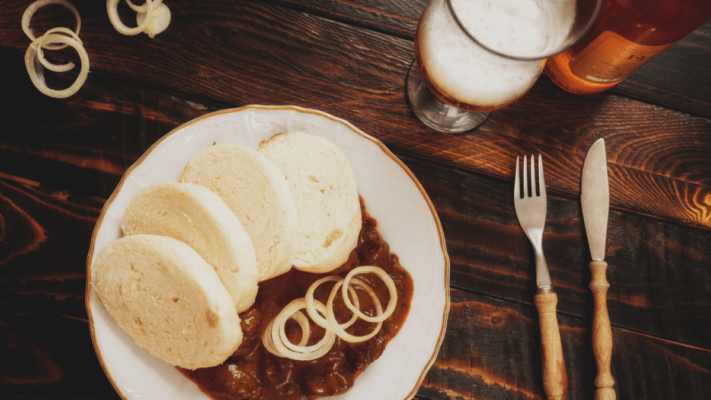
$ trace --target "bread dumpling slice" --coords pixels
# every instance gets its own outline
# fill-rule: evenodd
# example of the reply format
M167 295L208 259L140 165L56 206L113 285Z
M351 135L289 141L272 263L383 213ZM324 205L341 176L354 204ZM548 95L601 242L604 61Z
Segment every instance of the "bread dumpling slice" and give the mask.
M297 251L294 263L295 268L314 273L323 273L331 271L346 262L352 250L356 247L362 223L360 206L355 177L350 162L342 151L333 143L320 137L306 133L284 133L275 136L260 145L259 152L265 155L285 175L295 199L299 216L299 234L297 242Z
M258 289L258 275L255 253L252 241L234 214L217 194L202 186L187 183L166 182L150 185L134 195L125 213L121 228L123 235L149 234L171 237L187 244L200 254L205 261L214 268L232 298L239 313L247 310L255 301Z
M102 304L116 324L141 347L157 357L173 365L192 370L221 364L235 351L242 341L240 321L233 302L214 270L202 257L189 246L173 238L151 235L134 235L124 237L110 243L102 249L92 267L93 285Z
M237 217L246 231L253 240L260 282L282 274L291 269L296 248L297 222L298 216L293 196L284 176L270 161L253 149L245 146L224 144L212 146L202 151L186 165L180 181L204 186L218 194Z

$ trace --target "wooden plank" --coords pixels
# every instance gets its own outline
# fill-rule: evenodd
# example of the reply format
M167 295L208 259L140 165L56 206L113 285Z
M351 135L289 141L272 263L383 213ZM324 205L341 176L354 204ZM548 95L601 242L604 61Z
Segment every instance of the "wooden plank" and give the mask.
M612 90L616 93L704 116L711 118L711 67L711 21L709 21L640 69L629 78Z
M609 218L606 260L609 264L607 278L611 285L608 295L608 306L612 325L669 339L711 348L711 293L708 286L711 281L711 234L677 225L612 211ZM443 226L452 265L450 282L453 287L532 305L535 288L535 264L532 247L519 225L513 205L512 184L437 166L407 157L401 157L426 189L437 210ZM590 320L592 314L592 296L588 286L591 280L588 264L591 260L579 202L548 195L543 247L554 287L559 297L558 311Z
M23 64L0 62L0 72L17 80L14 99L0 113L7 122L0 137L0 172L52 185L61 190L70 190L74 195L109 197L116 187L124 172L158 139L181 124L215 109L184 99L104 79L97 79L97 84L84 86L79 94L65 100L51 99L38 92L26 77ZM70 84L72 77L59 76L60 84Z
M453 263L452 285L515 300L503 302L486 296L453 290L448 334L442 352L419 394L423 398L520 398L540 396L535 310L529 303L532 295L532 262L528 242L518 227L508 200L509 184L454 171L450 171L413 159L404 159L431 194L442 218ZM74 348L86 339L82 329L51 315L83 312L84 279L70 277L83 275L83 259L70 263L64 261L86 253L91 220L96 217L100 203L48 190L30 182L18 183L4 178L0 183L4 233L12 232L12 242L1 241L4 259L1 282L3 311L0 319L7 358L23 359L22 367L0 373L0 396L14 396L21 392L33 399L48 393L76 393L77 383L65 377L96 373L96 359L87 348L71 357L59 347ZM698 232L672 225L665 227L654 221L635 221L633 217L613 214L611 220L610 281L613 289L608 301L614 325L637 329L644 323L675 338L708 346L708 291L702 288L709 280L708 271L698 264L708 265L708 236L699 238ZM560 316L573 398L588 398L595 369L589 344L590 305L586 285L589 280L580 216L575 203L551 197L548 228L546 239L548 258L560 298L559 309L567 314L576 314L575 306L582 309L579 318ZM615 328L615 349L613 365L619 395L630 399L636 390L645 390L646 398L668 397L695 398L708 389L709 353ZM87 389L94 398L112 398L106 378L94 377ZM18 289L16 282L29 282L25 292L17 297L7 296ZM65 240L59 237L52 221L74 235ZM645 259L661 257L652 250L657 246L666 258L646 264ZM634 233L653 236L657 243L628 236ZM621 254L640 264L626 271L618 265L630 266ZM43 236L36 232L45 232L46 238L38 248L31 239ZM26 383L41 383L25 393ZM22 254L11 249L32 249ZM469 195L465 198L458 194L461 189ZM666 285L656 283L672 277ZM61 286L64 280L77 283Z
M545 77L520 101L494 114L478 131L458 136L435 133L416 120L407 106L403 90L404 77L412 55L411 42L265 4L244 2L207 6L176 2L173 24L183 29L171 29L152 41L148 38L119 36L107 23L103 14L88 12L82 33L92 60L92 76L79 94L70 100L34 100L43 97L30 89L24 104L57 104L60 109L90 106L111 110L114 103L119 105L113 124L106 128L80 131L74 141L78 160L92 154L88 175L108 170L115 176L138 155L134 145L144 149L169 127L159 128L148 137L126 137L127 122L134 121L135 131L146 128L134 119L139 112L130 104L140 104L141 112L161 113L165 103L142 101L141 96L152 91L108 83L97 75L136 81L142 85L158 84L170 93L182 92L225 107L249 103L294 104L319 109L346 119L395 150L447 163L457 167L507 179L513 177L513 157L524 153L543 152L556 167L548 170L547 183L552 190L571 197L579 193L579 169L587 149L598 137L605 137L610 155L612 202L617 207L711 230L711 191L708 178L711 174L711 121L609 94L589 97L576 96L560 91ZM40 165L36 155L50 154L55 146L70 151L62 142L68 134L48 136L35 122L36 112L19 110L12 105L3 110L10 134L4 136L2 169L19 176L23 156ZM0 21L0 45L12 49L2 70L11 70L18 81L25 79L18 51L24 50L26 40L18 30L3 30L3 19L19 18L20 7L12 7ZM175 108L177 121L185 122L205 112L205 106L186 103ZM74 126L51 125L65 132L85 128L80 124L99 124L92 114L73 119ZM123 163L109 159L108 166L102 164L106 151L124 152ZM58 161L42 164L42 170L57 171L50 181L61 179ZM110 181L103 183L103 197L112 186ZM40 141L26 139L27 131ZM70 174L84 174L75 168Z
M493 400L543 398L540 365L540 350L536 311L533 306L503 301L454 289L451 293L452 304L446 337L434 365L427 375L417 395L421 399L489 399ZM91 345L87 323L81 321L35 313L4 310L0 314L0 353L5 361L0 368L0 397L23 399L51 398L74 399L119 399L103 373ZM632 398L643 397L650 400L676 398L702 398L711 388L711 351L662 340L613 328L614 349L612 359L612 371L618 398ZM569 398L592 399L593 383L596 371L590 343L590 321L558 315L569 380Z
M611 158L611 182L613 186L613 204L632 204L638 209L658 210L679 221L709 220L703 187L687 185L620 164L661 166L665 169L685 171L684 175L703 181L708 162L704 163L700 149L704 149L703 132L708 121L672 113L628 100L612 97L603 102L573 96L567 103L571 108L563 111L554 110L548 126L530 122L518 127L515 121L529 121L537 115L522 107L518 118L497 114L488 122L501 128L487 128L467 137L440 136L429 143L411 147L395 147L401 155L410 154L505 178L490 189L489 180L454 171L434 167L428 160L420 166L408 161L433 196L442 192L450 195L438 206L442 216L448 216L447 235L460 287L524 301L531 301L530 250L512 215L509 190L515 155L540 151L546 153L546 177L549 187L568 185L573 193L558 191L565 196L575 198L584 152L595 137L591 134L579 138L580 129L569 130L586 110L597 109L607 118L593 117L583 125L606 127L608 141L617 141L618 145L607 147ZM12 130L0 138L0 143L7 143L0 158L0 169L60 187L106 197L110 194L124 169L161 135L183 122L209 111L208 107L149 90L92 77L91 82L78 95L68 100L51 100L30 89L5 111ZM709 315L702 299L709 297L702 285L707 281L708 240L706 235L672 225L631 218L619 220L626 226L618 230L618 237L633 242L624 244L632 249L628 256L619 253L609 273L614 275L617 265L633 265L628 281L613 281L611 297L620 283L620 306L615 324L696 344L708 329L708 321L703 318L700 331L695 328L695 317ZM555 273L566 273L567 265L577 265L578 271L570 276L553 276L559 286L568 287L569 313L584 315L588 301L585 243L577 202L565 203L557 217L551 204L548 216L566 229L562 249L579 249L571 253L565 253L553 263ZM666 115L682 136L695 137L682 131L691 125L697 134L689 153L698 152L695 163L677 164L683 153L666 158L657 149L678 146L677 136L654 131L660 142L652 146L643 138L643 132L655 126L650 121L632 142L627 136L634 127L623 121L625 107L639 107L641 115L648 111L661 122ZM510 223L504 228L490 224L491 215L471 217L476 208L491 209L491 199L463 200L462 190L496 193L497 202L506 207ZM491 228L518 233L515 259L507 260L497 254L510 254L510 247L499 248L493 255L481 250L476 241L489 242ZM488 291L478 279L482 276L497 282L501 276L489 274L488 269L503 271L503 279L508 285ZM511 266L525 274L515 285L507 280ZM20 80L22 69L17 63L0 61L11 72ZM560 99L545 99L545 89L537 86L531 94L548 103L557 103ZM471 210L448 210L447 203L471 202ZM29 104L40 104L45 111L40 117L26 110ZM661 323L668 316L679 324L678 332ZM678 191L683 194L681 203L663 202ZM575 155L549 147L546 143L577 150ZM385 132L397 144L403 130ZM642 185L653 187L648 198L638 188ZM633 277L637 272L645 277L643 286ZM461 177L467 177L465 189L457 185ZM651 311L640 313L635 307L640 304ZM669 255L664 253L669 244L674 245ZM640 224L647 226L639 233L636 226ZM674 281L669 286L665 280L668 275ZM468 222L463 230L459 217ZM695 202L701 205L695 208L685 206ZM486 261L494 255L498 264ZM625 199L627 193L638 197ZM648 204L647 198L658 202Z
M396 0L383 1L379 0L267 0L269 3L338 21L355 26L364 27L371 30L407 39L414 40L416 28L420 17L425 8L429 4L429 0L410 0L406 1Z
M120 399L109 382L100 365L93 348L87 322L33 312L24 312L4 307L0 310L0 353L3 361L0 365L0 399L64 399L69 400L92 399L108 400Z
M21 183L3 177L0 181L0 303L3 309L33 311L40 309L45 313L68 315L79 318L86 318L84 295L86 284L86 259L93 229L103 203L94 200L78 198L69 194L46 189L31 183Z
M533 306L501 301L485 296L453 290L448 330L441 351L416 396L421 399L519 399L544 398L540 375L540 351L536 312ZM0 314L0 353L5 361L0 368L0 397L22 399L52 398L73 399L118 399L96 358L85 322L33 313L3 310ZM669 342L623 330L613 329L614 349L612 359L612 371L618 398L644 398L650 400L676 398L702 398L711 388L711 351ZM589 321L558 315L569 380L569 398L592 399L595 366L590 345Z
M705 347L711 347L711 294L707 288L711 277L711 233L613 211L610 215L607 260L610 264L607 276L612 286L607 297L613 326ZM451 283L455 287L531 305L534 292L534 265L531 247L518 224L511 199L512 187L510 182L458 171L415 158L402 156L403 160L415 174L431 197L442 222L452 263ZM7 228L15 230L11 241L1 241L3 254L11 256L0 270L0 301L30 308L41 304L42 308L77 317L85 317L82 300L83 296L84 258L87 253L94 222L102 203L95 201L80 202L78 197L63 195L60 202L52 197L54 193L28 184L0 181L0 197L6 205L0 212ZM579 203L549 194L548 209L544 246L552 278L560 299L559 311L587 319L591 314L589 255ZM39 234L34 231L44 232L42 246L34 244ZM70 237L62 232L74 232Z
M542 386L537 310L532 306L502 301L479 295L453 290L448 330L442 347L436 361L419 390L418 396L429 400L460 399L545 399ZM711 391L711 351L661 340L613 328L613 351L611 367L618 399L702 399ZM569 399L593 399L596 368L592 352L590 333L590 319L582 320L558 314L558 319L569 381Z
M29 112L19 129L6 136L4 131L1 139L1 143L11 142L18 139L22 134L27 133L21 129L27 127L34 132L43 132L43 134L33 137L39 141L27 140L15 147L11 147L4 153L0 154L0 171L5 171L5 167L14 168L20 171L24 170L8 163L6 156L10 154L17 155L16 159L23 165L29 165L35 162L43 162L48 159L56 160L52 163L49 163L36 171L39 177L49 176L53 179L46 180L56 186L58 182L67 182L88 177L90 181L99 182L91 192L85 190L83 193L98 195L100 191L111 191L112 187L110 181L117 178L120 174L112 173L114 166L108 167L103 163L108 160L120 165L130 165L130 162L158 137L161 135L160 130L171 125L183 122L183 112L199 115L205 112L206 107L193 105L186 101L179 106L173 105L173 100L168 96L148 90L138 90L130 86L124 91L117 89L115 85L112 89L102 94L102 90L108 86L97 83L94 89L93 99L98 98L103 99L96 103L88 103L92 98L76 97L76 103L73 99L69 101L58 101L43 99L47 102L38 104L48 105L42 109L47 110L56 118L69 109L69 123L65 125L54 122L47 124L41 124L39 129L31 120ZM445 163L458 164L459 168L470 169L490 175L505 178L502 180L495 180L478 177L474 180L467 180L471 174L454 171L455 177L448 175L450 181L446 183L437 182L439 172L435 171L430 178L424 179L425 173L417 172L419 179L434 181L427 184L427 189L431 195L442 187L452 195L452 199L444 199L444 207L441 198L437 203L441 216L447 216L447 221L443 220L450 246L451 254L455 254L451 247L460 246L455 250L459 257L454 261L453 269L459 269L459 283L455 282L454 274L453 279L454 284L484 293L488 291L497 292L493 295L500 297L502 296L521 301L527 302L530 297L527 291L531 291L531 277L522 277L523 273L530 273L532 266L530 258L530 252L527 260L528 244L521 235L508 240L515 240L515 244L511 246L519 253L515 253L513 262L515 273L511 274L510 260L504 261L497 265L493 262L487 261L493 257L502 257L510 248L497 247L494 238L503 236L501 232L512 232L516 230L517 226L515 222L510 222L512 218L509 209L508 213L498 210L498 204L506 205L510 198L503 201L509 188L510 175L506 169L512 169L512 166L501 167L494 163L494 168L489 170L487 157L477 159L475 163L469 164L465 157L471 157L472 153L463 157L464 161L453 159L451 154L447 153L446 148L441 147L437 144L430 147L423 146L424 140L408 142L408 138L398 138L397 135L403 135L402 130L407 131L392 120L380 121L373 123L369 121L373 118L373 114L364 113L366 103L353 102L349 105L357 111L352 111L362 124L372 123L374 127L379 128L378 136L387 139L386 143L401 143L399 149L402 155L406 151L411 151L407 144L415 144L413 154L418 157L423 157L438 160ZM620 307L620 314L623 321L631 320L635 324L642 324L646 329L650 327L654 330L664 330L664 335L668 335L688 338L691 334L691 342L704 340L704 336L708 336L708 322L703 318L711 314L708 310L708 290L703 291L704 285L708 286L709 279L705 272L709 264L708 251L708 237L698 233L698 231L690 230L670 224L652 223L644 219L622 215L624 218L617 219L611 218L611 224L618 228L611 229L618 229L617 234L611 234L611 239L615 244L616 248L612 250L613 256L617 258L616 265L625 265L628 260L635 267L625 271L616 266L615 279L621 278L631 289L627 288L619 289L624 291L624 295L617 294L619 303L627 303L627 308ZM623 350L627 353L632 355L627 358L623 358L623 365L613 365L613 372L620 371L631 376L618 378L618 387L622 390L618 392L619 398L633 398L637 397L654 398L660 393L667 398L702 398L703 394L709 392L708 383L708 375L709 367L708 358L703 350L671 344L620 330L615 330L615 334L622 332L626 335L635 335L633 336L624 336L625 340L621 342L616 338L615 347ZM14 371L6 375L0 374L0 376L9 376L15 379L19 376L23 377L36 376L41 378L31 382L36 384L28 388L27 384L5 385L0 386L0 397L17 398L45 398L49 396L71 398L115 398L115 394L106 391L106 382L94 375L87 377L91 380L89 389L77 395L76 388L70 385L79 385L76 381L63 387L54 385L50 382L57 382L57 376L56 369L43 360L47 359L41 353L36 351L35 347L39 349L50 357L56 365L62 366L62 362L56 360L70 360L67 352L57 355L57 349L41 347L40 343L51 343L51 346L64 346L71 348L68 344L77 337L81 337L85 347L81 356L75 356L78 364L86 360L91 360L93 353L87 350L86 328L73 330L68 328L61 328L61 324L51 321L44 325L34 325L29 319L37 320L46 319L46 315L32 316L26 320L15 322L3 314L1 333L3 337L0 343L18 344L24 354L31 354L35 357L27 370L34 370L39 371L32 374ZM478 368L469 374L458 374L458 367L467 363L467 358L451 356L462 343L471 343L448 338L446 344L450 357L446 362L438 362L433 373L440 373L439 377L429 378L419 395L423 398L444 398L460 396L459 392L466 392L473 382L475 386L475 390L481 390L471 397L480 398L486 396L490 398L516 398L519 392L518 390L504 392L497 391L502 381L511 387L533 388L533 392L542 393L539 389L535 389L537 384L535 380L540 375L529 371L515 375L522 366L531 365L534 369L537 362L535 358L530 356L531 352L535 352L535 312L531 306L522 312L515 309L514 315L526 315L531 324L527 328L531 344L528 348L528 363L518 364L506 364L507 369L503 369L494 365L493 351L489 353L488 358L484 357L477 358L469 357L470 362L476 363L483 359L488 362L483 364L485 369ZM619 119L612 118L612 122L608 126L606 120L600 119L593 121L598 126L608 127L612 126L615 133L610 135L617 138L619 153L616 157L616 162L627 169L611 174L616 176L619 184L618 188L629 190L624 182L623 177L629 181L632 189L638 188L642 182L649 186L655 187L659 191L666 191L670 188L695 195L696 199L685 199L690 202L708 203L707 198L703 191L695 191L693 184L690 188L688 185L677 188L675 182L685 182L687 178L699 180L698 187L707 185L704 180L708 178L707 169L707 164L704 164L703 159L686 168L674 166L674 157L660 161L656 159L660 153L655 153L656 157L639 161L639 154L646 154L627 149L623 149L619 147L629 143L638 150L649 142L634 143L636 138L643 137L641 132L631 140L627 137L625 142L621 137L626 134ZM546 238L547 242L555 243L557 251L549 252L549 256L557 260L554 272L558 277L554 278L554 282L567 290L566 301L571 302L578 311L582 310L584 317L588 320L590 310L585 306L581 306L585 288L589 277L580 276L586 274L587 256L584 250L575 250L584 240L582 233L580 215L575 210L576 204L572 202L567 202L558 199L565 204L553 204L549 210L560 212L564 214L549 222L549 228ZM23 288L18 283L20 279L11 278L10 280L0 280L0 286L8 284L17 286L4 286L3 293L4 298L0 298L0 303L5 305L4 310L9 304L13 307L22 307L26 304L32 304L24 300L36 300L38 296L45 296L40 292L54 290L48 298L55 302L60 300L50 298L55 293L65 294L69 293L76 297L81 279L73 279L69 286L63 287L58 283L45 287L34 286L27 290L27 294L35 291L31 298L24 298L8 297L8 293L14 293ZM467 144L471 148L479 148L487 150L486 143L498 141L505 144L489 147L493 151L500 148L509 149L504 153L512 155L532 149L543 148L548 149L552 146L546 146L544 142L538 145L535 139L531 142L523 132L512 136L507 133L496 132L492 134L486 133L476 145ZM11 189L18 186L9 182L10 189L4 188L0 193L8 197L12 195L14 199L22 199L34 197L42 199L40 207L36 205L37 213L41 214L45 212L38 209L45 207L52 210L65 210L56 212L81 215L85 211L80 207L58 203L52 203L49 195L42 190L38 190L47 196L43 196L32 191L33 185L28 188L24 187L19 190L23 193L31 193L27 196L19 195ZM503 349L505 354L513 354L509 351L516 343L513 338L503 342L504 337L499 330L497 337L493 332L485 333L485 329L480 327L487 321L483 321L480 326L468 323L462 323L460 331L474 327L477 333L484 332L483 334L488 337L490 341L478 341L474 344L485 343L479 347L471 346L476 349L483 348L485 351L490 343L492 349ZM575 363L572 368L581 368L586 375L575 379L577 388L579 383L585 390L581 397L589 396L592 391L590 376L595 374L591 370L589 359L588 361ZM553 164L555 167L564 170L570 167L564 164L569 161L566 148L572 146L570 142L565 141L566 136L578 131L565 131L556 136L544 140L552 140L554 144L556 139L560 140L563 150L557 150L564 155L561 162ZM684 130L689 123L693 125L702 119L687 118L672 112L671 124L674 129L680 128L683 132L680 136L682 141L687 137ZM700 124L693 127L698 134L696 138L692 137L688 143L693 143L691 152L698 151L700 155L706 144L703 140L703 134L708 132L707 125ZM28 327L37 326L37 330L43 332L53 332L52 328L69 331L70 333L57 335L59 340L53 341L43 336L39 336ZM669 132L656 132L654 136L662 136L662 140L657 143L658 148L652 147L653 150L674 145L673 135ZM483 197L482 201L466 200L461 198L461 192L465 189L478 191ZM161 122L160 116L168 114L156 113L154 119L147 117L153 111L163 111L166 107L174 112L175 119L166 118L168 122ZM51 309L60 312L74 309L74 306L59 306L44 304L40 302L40 309ZM563 182L574 180L575 174L565 172L553 172ZM20 235L17 237L13 236L14 243L32 243L33 235ZM55 261L50 255L55 254L59 255L61 260L62 253L58 247L54 247L54 251L45 253L40 257L44 260ZM508 283L511 287L501 285L493 288L485 282L487 278L501 282L508 280L513 281ZM19 107L11 108L2 115L4 120L13 120ZM664 181L648 180L649 171L663 177L670 176L674 179ZM97 110L109 107L108 111L104 114L83 114L87 107ZM572 262L582 261L583 269L576 272L570 273L569 268ZM579 171L579 163L587 145L578 143L580 149L575 167ZM196 96L211 96L210 94L194 88L188 88L188 92ZM125 129L127 125L137 127L136 133L126 136L121 129ZM492 375L495 379L497 371L507 373L506 378L499 381L491 380ZM466 210L456 209L452 211L446 206L450 204L464 204ZM703 207L691 208L682 213L673 215L683 215L687 213L703 212ZM675 330L670 330L668 326L661 325L661 321L679 323ZM70 274L75 271L63 263L59 263L63 273ZM661 120L661 115L668 111L652 108L653 114ZM470 309L474 309L492 314L491 308L470 306ZM180 81L172 86L168 85L163 89L170 90L180 90ZM68 166L76 167L70 175L72 178L63 177ZM452 322L450 326L450 332L457 327L455 319L459 314L453 313ZM121 104L127 111L122 110L112 111L110 105ZM584 336L577 335L579 339L574 343L589 343L589 339ZM122 118L106 119L105 125L99 121L103 121L105 117L110 117L111 111ZM321 94L318 88L321 84L317 82L310 96ZM426 172L432 168L432 163L426 162L420 166ZM63 157L55 157L51 154L58 149L63 150ZM71 374L67 373L73 377L81 374L83 370L79 369L73 369ZM345 72L345 78L339 77L342 82L351 82L352 78ZM605 111L605 116L615 115L613 106ZM408 164L412 167L418 163L416 158L407 159ZM476 230L472 233L461 227L462 225L473 226ZM561 190L560 194L574 196L575 191ZM85 181L73 184L72 188L79 188L85 186ZM258 98L268 98L268 95L249 93L244 96L264 96ZM333 106L336 111L346 112L347 107ZM513 337L510 333L510 328L516 324L506 325L505 333L509 333L509 338ZM130 119L126 116L137 116L141 116L129 122L124 122L124 118ZM0 212L4 217L10 214L6 211L12 208L6 204L4 213ZM574 126L573 122L557 122L563 126ZM144 128L152 123L156 125L165 123L165 125L152 128ZM110 69L99 70L99 74L111 74ZM415 133L424 137L436 138L428 133ZM642 265L641 269L642 273L641 278L636 274L641 270L636 267L637 262ZM95 161L82 165L83 158L88 158ZM527 115L531 110L519 110L519 115ZM486 182L492 182L500 184L499 186L488 187ZM273 60L263 65L280 65L277 61ZM579 119L580 115L571 113L569 119ZM31 267L41 267L45 264L32 262ZM661 208L668 207L665 203L661 203L652 206ZM57 137L48 138L48 132L58 133ZM229 100L233 95L219 94L224 99ZM32 337L25 342L18 342L18 338ZM132 77L127 73L117 75L127 79ZM544 128L537 127L532 125L535 132L543 131ZM92 77L90 82L100 82L101 78ZM95 365L89 365L94 374L98 370ZM269 93L276 98L282 98L280 93ZM28 273L27 267L19 272L15 271L11 273ZM644 314L648 307L654 310L651 314ZM504 126L511 123L504 120L498 123ZM81 207L93 208L85 203L80 202ZM474 294L465 296L472 296L477 302L476 297L486 297ZM45 211L49 218L56 218L48 215L56 211ZM620 253L626 250L631 254L624 256ZM644 119L647 114L639 113L640 119ZM672 207L680 208L679 203L672 203ZM100 9L104 6L99 2L94 2L100 6L94 8ZM19 55L15 50L5 54ZM90 142L95 135L100 137L94 142ZM116 123L123 124L119 129L115 129ZM615 288L614 278L610 275L610 280ZM268 76L266 74L258 79L266 80ZM565 285L568 281L573 282L569 288ZM586 136L583 140L592 140L591 136ZM98 389L94 386L98 381L101 385ZM471 335L472 330L467 330L465 335ZM465 216L464 221L457 221L456 218L461 218ZM457 229L454 234L450 233L453 227ZM634 387L636 391L629 391L628 387ZM65 203L71 203L79 200L73 199ZM481 219L482 223L474 222L477 218ZM564 103L566 98L556 99ZM386 111L376 115L388 115ZM634 166L634 163L640 163L642 167ZM493 245L486 249L480 248L488 245ZM20 72L16 77L25 77ZM145 98L136 95L136 93L143 94ZM158 100L165 101L162 105L157 102ZM470 141L471 137L465 137L465 141ZM16 252L0 253L1 254L14 254ZM502 303L511 307L510 302ZM522 128L514 126L514 131ZM474 246L472 251L466 246ZM491 269L500 276L493 275ZM481 303L487 303L488 299L484 299ZM694 332L702 338L693 336ZM502 224L501 219L509 222ZM645 201L637 198L633 201ZM579 326L572 322L570 326ZM444 144L459 143L457 142L448 142ZM38 154L34 159L31 154ZM530 373L530 380L525 376ZM67 379L57 384L66 383ZM635 289L634 285L643 287ZM492 215L486 215L487 210ZM611 275L613 265L611 260ZM84 140L89 141L85 146ZM102 15L97 11L95 15ZM68 146L62 142L69 142ZM637 212L644 213L644 211L637 210ZM15 248L22 248L20 244ZM41 274L46 272L40 269ZM235 80L227 83L233 84ZM27 242L22 242L23 237ZM46 248L41 247L41 252ZM703 214L699 217L703 220ZM520 307L528 307L526 304ZM610 98L617 99L612 95ZM22 72L21 68L16 70ZM490 195L491 199L485 197ZM234 90L233 86L228 87ZM390 129L397 126L397 129ZM255 54L260 52L255 50ZM150 122L156 120L160 122ZM98 206L93 209L98 210ZM482 277L482 281L477 281ZM519 331L524 331L523 327ZM494 341L499 338L499 342ZM472 270L467 269L471 266ZM9 135L10 139L6 139ZM500 365L502 361L498 361Z
M611 92L711 118L711 93L708 89L711 85L711 71L708 66L711 65L711 20L685 37L676 44L639 70L621 84L613 88ZM271 3L359 26L407 39L414 40L417 23L424 9L429 2L425 0L410 1L342 0L268 0Z
M708 121L681 115L612 96L598 100L576 97L550 98L540 83L529 96L536 96L545 104L565 103L570 108L562 110L549 106L553 116L546 125L534 123L538 113L516 105L511 108L520 114L497 113L478 133L464 137L432 136L429 143L424 142L427 132L412 146L403 145L403 130L386 131L381 136L403 154L409 153L502 177L510 181L516 154L543 150L546 155L546 176L549 187L569 186L569 192L560 192L575 198L583 153L595 137L589 133L580 137L581 128L572 129L586 111L596 110L603 115L584 122L584 126L605 127L608 141L617 141L618 145L609 146L612 162L613 204L630 204L667 213L670 219L691 223L708 220L705 191L696 187L650 175L623 164L650 166L684 173L677 178L688 176L701 181L707 176L701 150L707 147L703 138ZM94 85L88 84L79 95L68 100L50 100L32 90L23 91L28 97L17 102L21 107L7 109L7 121L19 121L18 125L0 140L13 144L0 160L3 170L16 172L35 171L29 178L79 190L82 194L89 186L95 194L108 196L125 168L165 131L209 110L204 106L158 93L92 77ZM673 306L675 296L705 296L699 285L705 281L686 271L689 281L677 282L670 293L664 281L665 257L647 256L657 269L654 284L632 290L643 304L652 304L656 309L650 316L629 307L627 313L640 320L631 324L644 331L659 332L666 336L676 334L657 327L662 316L678 312ZM679 137L661 130L653 133L660 141L651 147L643 138L653 123L644 126L633 142L627 136L634 127L623 118L630 109L637 109L642 118L654 117L658 121L669 120L673 129L683 130ZM693 258L706 239L696 239L692 230L674 234L674 225L662 225L661 231L669 230L675 235L671 243L690 243L691 251L681 247L682 263L688 258L703 271L704 257ZM683 154L664 159L663 152L651 153L649 149L672 148L685 135L695 141L689 152L698 152L695 162L681 167L676 164ZM576 299L571 311L582 316L587 281L579 276L587 273L583 266L577 277L565 278L562 282L575 282L569 296ZM676 319L684 319L680 326L693 328L691 321L705 309L689 302ZM506 296L527 300L531 277L526 277L526 284ZM664 240L649 233L645 245L651 249L665 245ZM652 186L650 199L672 200L646 204L640 185ZM46 112L38 117L23 106L39 103ZM499 189L501 202L510 206L508 191L503 185ZM580 251L573 260L580 265L587 266L586 255ZM691 342L698 340L695 329L682 329ZM8 61L18 78L22 75L21 65ZM527 254L527 243L519 236L520 254ZM584 241L580 224L574 233L578 238L577 246ZM530 259L516 265L520 268L531 271ZM576 151L572 156L566 151L551 148L547 143ZM682 195L682 202L673 203L677 189ZM474 283L459 283L464 287L480 290ZM447 188L456 200L459 187ZM439 187L432 185L427 190L433 194ZM470 260L486 259L484 253ZM629 263L636 266L635 257L630 257ZM481 237L489 231L479 228ZM516 125L516 121L526 121L524 126ZM700 204L691 208L684 202ZM690 125L693 133L683 132ZM8 154L17 156L10 163ZM472 262L464 258L461 266ZM506 229L517 230L514 223ZM691 291L683 287L691 282ZM470 183L475 190L480 183ZM630 193L638 197L625 199ZM571 262L563 258L560 265ZM44 158L52 161L41 165ZM628 282L634 288L637 282Z

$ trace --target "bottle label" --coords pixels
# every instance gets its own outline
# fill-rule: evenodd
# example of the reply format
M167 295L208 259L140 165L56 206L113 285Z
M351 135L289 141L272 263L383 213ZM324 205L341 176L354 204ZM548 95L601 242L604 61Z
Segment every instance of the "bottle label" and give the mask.
M634 43L611 31L605 31L569 62L571 73L584 80L595 83L608 83L622 80L672 45L652 46L646 46Z

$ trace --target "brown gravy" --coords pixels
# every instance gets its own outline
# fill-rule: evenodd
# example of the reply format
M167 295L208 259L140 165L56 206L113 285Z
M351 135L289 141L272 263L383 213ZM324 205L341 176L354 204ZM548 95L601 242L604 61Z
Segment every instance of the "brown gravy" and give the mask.
M210 397L217 400L296 399L304 400L340 394L350 389L354 384L354 380L367 366L380 357L389 341L398 333L409 313L414 287L411 276L400 264L397 255L390 253L389 245L383 241L377 231L377 221L368 215L361 197L363 221L358 244L345 264L329 274L311 274L294 269L283 275L260 283L257 299L254 306L240 315L244 341L234 354L219 366L191 371L177 368L186 376L192 380ZM369 340L359 343L349 343L337 338L331 350L321 358L311 361L298 361L278 357L265 350L261 338L269 322L292 300L303 297L311 284L322 277L335 274L345 277L350 270L361 265L375 265L386 271L394 280L398 293L397 305L393 315L383 322L380 332ZM377 293L383 308L387 307L389 296L388 289L377 276L366 274L357 277L370 285ZM334 310L339 323L348 320L352 315L338 294L334 303ZM371 332L375 325L360 319L346 331L358 336ZM286 325L287 335L294 344L301 340L301 329L292 319ZM363 292L357 289L362 311L373 316L374 309L371 299ZM320 286L315 293L315 298L326 304L333 283L329 282ZM323 337L324 330L311 322L311 334L307 345L313 345Z

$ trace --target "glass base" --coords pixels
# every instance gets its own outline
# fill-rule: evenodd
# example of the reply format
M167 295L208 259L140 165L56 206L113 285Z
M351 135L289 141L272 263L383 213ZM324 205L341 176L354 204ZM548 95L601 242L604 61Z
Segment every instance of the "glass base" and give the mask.
M422 79L416 59L411 65L406 80L406 90L408 101L412 110L421 121L432 129L442 132L449 133L459 133L471 130L482 124L489 116L491 112L472 112L459 109L441 101L431 92Z

